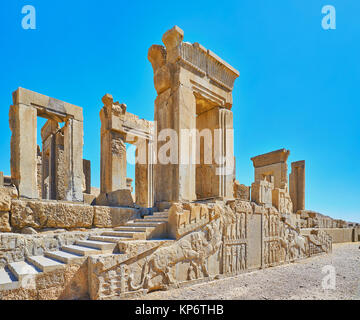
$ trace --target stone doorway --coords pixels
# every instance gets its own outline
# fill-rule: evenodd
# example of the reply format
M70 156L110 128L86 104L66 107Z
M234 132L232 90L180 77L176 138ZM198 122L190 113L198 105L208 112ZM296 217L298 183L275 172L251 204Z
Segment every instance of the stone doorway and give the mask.
M62 101L39 94L19 87L13 94L13 104L10 108L9 115L9 122L12 133L11 140L11 178L18 190L20 197L37 199L42 197L42 192L48 199L55 198L54 194L62 193L59 200L76 201L83 201L82 185L83 179L83 119L82 108ZM56 179L54 171L55 159L54 150L56 143L56 136L59 132L59 123L64 123L61 134L63 138L63 151L62 166L63 170L62 191L56 189L54 182ZM44 179L39 177L39 150L37 146L37 116L48 119L41 131L43 146L44 165L41 170Z

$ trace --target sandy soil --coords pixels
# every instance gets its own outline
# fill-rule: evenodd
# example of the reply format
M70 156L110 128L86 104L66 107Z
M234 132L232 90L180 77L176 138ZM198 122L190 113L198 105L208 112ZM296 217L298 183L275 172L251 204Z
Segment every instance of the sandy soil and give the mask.
M183 299L187 300L208 299L218 299L222 300L241 299L335 299L360 299L360 252L359 243L352 243L334 244L332 254L312 257L295 263L259 270L233 277L200 284L185 288L153 292L139 299ZM327 274L322 272L322 268L327 265L335 266L336 278L336 286L335 290L322 288L322 280Z

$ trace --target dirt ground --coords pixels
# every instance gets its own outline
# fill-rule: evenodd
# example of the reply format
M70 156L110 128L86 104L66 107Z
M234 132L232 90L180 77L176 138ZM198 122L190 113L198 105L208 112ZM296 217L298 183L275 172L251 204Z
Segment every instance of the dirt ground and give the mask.
M295 263L255 271L237 276L200 284L184 288L153 292L139 299L146 299L161 300L168 299L172 300L181 299L189 300L208 299L233 300L244 299L254 299L258 300L271 299L349 299L360 300L360 242L355 243L350 243L334 244L332 253L305 259ZM336 276L335 289L322 289L322 283L323 279L327 274L322 271L323 267L328 265L335 267Z

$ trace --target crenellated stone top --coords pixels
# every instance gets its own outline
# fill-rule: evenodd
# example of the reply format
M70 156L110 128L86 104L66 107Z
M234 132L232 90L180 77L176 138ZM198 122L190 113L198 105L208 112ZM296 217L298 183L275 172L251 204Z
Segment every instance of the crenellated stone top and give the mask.
M100 112L100 119L107 129L113 130L121 132L127 132L131 131L133 134L137 133L138 135L148 137L152 132L154 124L152 121L141 119L136 115L133 114L126 111L127 107L126 104L120 103L118 101L114 102L111 94L106 94L102 99L104 106Z
M163 35L162 40L166 48L156 45L152 46L149 50L149 59L153 66L155 73L158 68L163 66L165 62L170 63L174 63L178 61L188 66L198 72L202 76L206 76L215 83L228 91L232 91L235 79L239 76L239 72L229 64L219 57L214 53L198 43L183 42L184 32L177 26L175 26Z

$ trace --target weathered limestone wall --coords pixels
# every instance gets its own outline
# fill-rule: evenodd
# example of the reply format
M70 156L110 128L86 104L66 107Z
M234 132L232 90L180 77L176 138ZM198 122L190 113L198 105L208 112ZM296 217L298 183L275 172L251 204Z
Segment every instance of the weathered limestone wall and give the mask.
M354 238L354 232L356 232L356 229L352 228L319 228L319 230L321 230L327 233L332 238L332 242L335 243L353 242L355 239ZM302 234L309 234L312 229L302 229ZM360 241L358 240L356 240L356 241Z
M111 228L123 225L128 221L133 219L140 218L140 210L135 208L99 206L67 202L53 201L19 200L15 199L17 195L15 188L0 187L0 232L18 232L30 227L38 231L50 228L61 228L69 230L73 230L79 228Z
M8 187L0 186L0 232L9 232L11 231L10 218L10 213L12 200L17 198L18 194L16 189L13 187Z
M69 229L74 228L88 228L92 227L93 223L94 210L92 206L81 204L51 201L34 201L30 200L26 201L22 200L15 200L12 202L11 213L11 226L16 229L21 229L25 227L31 227L36 229L49 228L65 228Z
M121 208L117 207L99 206L94 206L94 217L93 226L99 228L110 228L125 225L126 222L130 220L139 219L140 215L139 210L132 208Z
M244 184L240 184L236 179L234 182L234 198L237 199L248 201L250 201L250 186L245 186Z
M301 227L304 228L347 228L348 224L343 220L338 219L334 219L328 216L326 216L317 212L309 210L303 210L296 212L300 215L301 219Z

